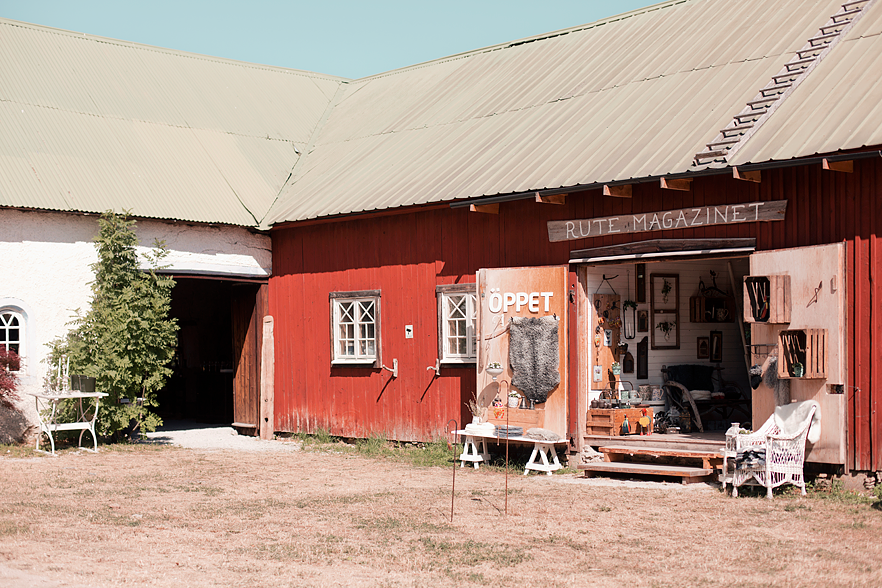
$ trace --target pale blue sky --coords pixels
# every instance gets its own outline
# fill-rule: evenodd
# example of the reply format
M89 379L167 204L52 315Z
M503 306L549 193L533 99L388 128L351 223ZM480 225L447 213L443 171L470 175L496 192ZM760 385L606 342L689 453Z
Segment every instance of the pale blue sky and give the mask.
M350 78L362 77L474 49L586 23L658 2L650 0L447 0L440 2L417 0L334 0L314 1L292 0L136 0L0 0L0 17L101 36L239 60L306 70Z

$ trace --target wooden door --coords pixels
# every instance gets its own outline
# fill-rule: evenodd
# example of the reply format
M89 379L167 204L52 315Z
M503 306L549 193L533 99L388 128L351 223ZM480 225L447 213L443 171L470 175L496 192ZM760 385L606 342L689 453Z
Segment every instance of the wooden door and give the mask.
M259 428L260 376L260 363L262 339L263 320L267 307L267 284L248 284L234 284L232 291L232 315L234 378L234 426L248 430L254 428L249 433L257 435Z
M821 406L821 440L807 452L806 461L844 465L846 458L846 396L843 389L847 383L847 357L846 336L847 298L845 290L845 244L836 244L760 252L750 255L750 276L745 278L745 320L756 321L756 316L771 317L765 322L751 322L751 363L762 366L770 352L777 351L779 366L787 365L782 356L791 353L790 346L795 334L804 334L803 344L809 347L803 361L812 362L813 371L806 372L806 377L794 377L784 369L783 376L790 381L790 397L792 401L816 400ZM771 415L775 407L774 391L762 384L753 393L753 425L756 429ZM788 305L787 308L766 308L761 312L751 312L750 301L758 299L763 304ZM756 283L765 283L767 290L757 296ZM789 276L789 288L775 286L786 282L775 276ZM771 322L789 319L789 323Z
M511 383L513 374L509 368L509 321L515 317L546 317L557 320L558 368L561 382L548 395L546 402L535 406L543 413L542 427L566 437L567 433L568 356L567 351L567 282L568 268L564 266L551 266L479 270L477 278L479 302L477 309L478 342L477 389L479 393L479 402L486 407L496 396L508 393L506 385ZM486 371L487 365L492 362L502 363L503 373L495 380ZM535 416L525 413L522 417Z

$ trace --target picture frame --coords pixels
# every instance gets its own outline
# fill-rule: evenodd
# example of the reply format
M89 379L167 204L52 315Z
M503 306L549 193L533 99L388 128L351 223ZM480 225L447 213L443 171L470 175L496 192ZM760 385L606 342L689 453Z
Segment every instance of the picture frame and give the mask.
M698 337L696 346L697 352L697 359L709 359L710 355L710 337Z
M637 315L637 332L641 332L643 333L648 332L649 328L649 314L647 310L638 310Z
M651 349L655 350L668 349L680 349L679 290L679 274L652 273L649 280L650 298L650 321Z
M710 334L710 361L719 363L723 361L723 335L722 331L712 331Z

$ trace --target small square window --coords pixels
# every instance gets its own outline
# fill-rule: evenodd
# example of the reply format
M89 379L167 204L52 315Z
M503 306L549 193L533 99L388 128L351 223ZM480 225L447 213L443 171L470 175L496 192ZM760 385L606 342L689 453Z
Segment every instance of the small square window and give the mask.
M380 314L380 291L368 291L364 292L345 292L331 293L332 337L332 364L364 364L379 365L379 357L380 340L379 336Z
M447 363L475 363L477 355L476 328L476 289L473 283L463 285L438 286L436 290L439 308L439 356L441 361Z

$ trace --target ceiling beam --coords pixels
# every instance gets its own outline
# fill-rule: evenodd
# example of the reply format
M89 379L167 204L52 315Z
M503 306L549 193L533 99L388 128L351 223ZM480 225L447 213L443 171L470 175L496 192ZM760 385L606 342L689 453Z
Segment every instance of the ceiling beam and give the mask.
M470 212L475 212L491 214L499 214L499 203L492 203L490 204L471 204L469 208Z
M824 170L828 170L849 173L853 173L853 160L832 161L825 157L822 162L822 167Z
M660 180L660 186L662 189L666 189L682 191L691 191L692 178L674 179L666 178L662 177Z
M757 183L761 183L761 170L751 171L742 171L737 167L733 167L733 177L736 179Z
M607 196L623 198L632 198L632 184L625 184L623 185L603 185L603 195Z
M539 203L554 204L560 205L564 205L567 194L566 193L560 194L547 195L543 195L537 192L535 196L535 201Z

